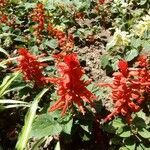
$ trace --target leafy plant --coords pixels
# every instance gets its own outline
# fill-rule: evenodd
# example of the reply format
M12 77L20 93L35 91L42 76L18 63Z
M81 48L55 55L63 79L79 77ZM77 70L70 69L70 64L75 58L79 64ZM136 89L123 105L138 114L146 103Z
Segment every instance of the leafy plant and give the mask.
M26 115L25 119L24 128L23 126L22 131L19 137L19 139L16 145L16 149L19 150L23 150L26 146L29 136L32 126L33 121L36 114L36 111L38 107L38 104L43 95L45 94L48 89L43 89L35 98L31 105L31 108L30 106L29 110Z

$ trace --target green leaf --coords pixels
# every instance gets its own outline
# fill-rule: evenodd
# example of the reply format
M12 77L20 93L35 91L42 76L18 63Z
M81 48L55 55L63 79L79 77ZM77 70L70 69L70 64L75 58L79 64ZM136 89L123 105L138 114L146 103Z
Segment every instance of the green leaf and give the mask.
M26 104L11 104L13 105L1 106L5 109L13 108L20 107L30 107L30 105Z
M116 42L113 40L111 41L108 43L107 42L106 49L106 50L110 50L111 48L115 46Z
M9 80L10 80L11 76L5 76L5 77L2 82L0 86L0 90L6 85Z
M6 99L0 99L0 104L8 104L6 103L11 104L16 103L14 104L18 103L22 104L20 103L24 104L27 104L27 102L20 101L16 100Z
M9 36L5 38L3 46L4 45L6 47L10 47L10 46L13 42L10 36Z
M60 144L59 140L56 144L55 148L53 149L56 150L61 150Z
M121 137L130 137L131 136L131 132L129 131L124 131L120 134L118 135Z
M103 130L109 133L115 133L116 130L115 129L111 124L112 123L108 123L103 125Z
M57 48L58 47L58 43L56 39L52 39L49 41L50 40L46 40L44 44L49 47L53 49Z
M17 4L21 2L21 0L10 0L10 3L15 4Z
M144 128L143 129L138 131L138 134L144 138L146 139L150 139L150 131Z
M134 48L138 48L142 43L142 41L139 37L138 39L133 38L131 42L131 44Z
M134 138L132 137L128 137L130 138L126 138L124 141L126 147L130 150L135 150L136 143L135 142Z
M19 150L24 150L24 149L26 146L28 140L32 125L33 121L35 117L37 108L38 108L38 104L43 95L49 90L47 89L43 89L35 98L33 102L32 103L31 107L30 107L28 112L27 113L25 117L25 122L20 135L16 145L16 149Z
M4 92L4 95L7 93L14 91L19 91L24 88L26 87L24 86L17 86L19 87L15 86L14 87L14 88L9 89Z
M105 67L109 64L109 60L110 56L106 54L107 55L103 55L101 58L101 64L103 68L107 68Z
M136 116L133 121L132 123L138 128L142 128L146 126L145 120L143 119L144 117L143 118L139 117Z
M120 128L119 129L117 132L120 137L130 137L132 133L131 132L129 127L127 126ZM119 130L120 130L120 131L119 132Z
M42 138L36 141L32 147L31 150L38 150L40 146L44 143L47 137L43 138Z
M150 40L148 41L143 41L142 44L143 48L148 51L150 50Z
M122 139L120 137L116 136L112 138L111 138L110 142L115 145L120 145L122 143Z
M16 100L6 99L0 99L0 104L2 104L1 107L2 105L3 109L13 108L18 107L29 107L30 105L26 102Z
M7 56L8 57L9 57L9 53L7 51L0 47L0 52L1 52Z
M38 45L37 47L36 45L30 48L31 49L33 54L38 55L39 53Z
M17 78L20 73L21 72L17 72L15 73L10 76L6 76L3 81L1 85L0 86L0 97L2 97L5 93L6 95L6 90L10 87L11 83Z
M80 125L83 130L87 132L89 132L89 126L87 125Z
M44 62L47 61L45 62L49 61L53 61L54 59L50 56L46 57L44 57L39 59L40 62Z
M55 9L57 7L55 6L54 5L54 0L44 0L47 1L43 3L45 3L45 8L49 10ZM55 0L55 1L56 1L57 0Z
M136 57L137 57L139 53L136 49L132 49L132 50L127 52L125 58L127 61L131 61L132 60Z
M121 118L117 118L113 120L112 126L116 129L117 128L121 128L125 126L125 124Z
M146 147L145 146L143 143L140 143L136 148L136 150L150 150L150 146Z
M90 137L88 133L86 132L84 132L84 134L82 138L83 141L89 141L90 139Z
M3 69L7 68L7 65L6 65L9 61L13 61L17 59L19 57L12 57L14 58L9 58L4 60L0 62L0 67L5 68Z
M26 42L24 37L18 36L14 39L14 40L18 42L24 42L22 43Z
M148 0L140 0L140 5L144 5L147 1Z
M111 65L113 70L116 71L118 70L118 63L119 59L115 58L114 57L111 61Z
M0 39L6 37L7 38L9 36L17 36L15 34L9 33L3 33L1 34L0 35Z
M129 150L127 147L123 146L124 147L120 147L119 150Z
M73 119L70 120L70 121L63 126L63 132L67 133L65 134L70 134L71 132L72 127L73 123Z
M3 29L2 30L5 32L10 30L10 27L9 26L5 26L1 28ZM1 37L0 36L0 38L1 38Z
M43 114L39 116L38 116L35 120L33 124L31 132L30 137L40 138L51 135L56 135L61 133L62 129L61 125L55 120L54 119L51 115L47 114Z
M36 6L36 3L24 3L23 5L25 8L25 10L33 8Z

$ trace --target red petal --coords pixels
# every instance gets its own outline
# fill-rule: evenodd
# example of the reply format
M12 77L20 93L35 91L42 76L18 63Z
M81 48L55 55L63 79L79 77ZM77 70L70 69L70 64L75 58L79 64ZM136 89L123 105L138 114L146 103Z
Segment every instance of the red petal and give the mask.
M121 72L124 76L127 76L128 74L128 63L124 60L120 60L118 64L118 66Z

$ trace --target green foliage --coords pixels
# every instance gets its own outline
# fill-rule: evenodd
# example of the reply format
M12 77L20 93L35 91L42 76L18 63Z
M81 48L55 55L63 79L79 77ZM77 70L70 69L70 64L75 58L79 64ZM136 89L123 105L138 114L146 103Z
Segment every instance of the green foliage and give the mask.
M110 62L109 63L110 57L109 55L103 55L101 59L101 64L104 69L107 67L105 66L108 66Z
M139 53L138 52L136 49L134 49L130 50L130 51L126 53L125 59L128 61L130 61L134 59L134 58L138 56Z
M7 56L8 58L9 56L9 55L7 51L0 47L0 52L1 52Z
M9 76L6 76L3 80L3 81L0 86L0 97L4 97L2 96L7 93L6 90L8 90L8 89L11 85L13 81L17 78L20 72L17 72Z
M53 49L57 48L58 44L58 42L54 39L49 40L51 41L46 40L44 44L49 47Z
M19 137L19 139L16 145L16 149L19 150L23 150L26 146L29 136L32 126L33 121L35 117L37 108L38 108L38 104L42 97L47 91L49 89L43 89L35 98L31 105L31 107L29 109L28 113L26 114L24 126L22 129L21 133Z
M148 130L144 128L143 129L138 131L138 134L142 137L148 139L150 139L150 130Z
M30 137L39 138L41 138L47 136L58 135L62 132L65 132L66 134L70 134L71 132L72 125L73 121L74 120L69 117L71 116L66 117L62 119L60 118L56 118L58 117L58 113L57 115L47 113L48 114L43 114L36 117L35 122L34 120L33 124Z

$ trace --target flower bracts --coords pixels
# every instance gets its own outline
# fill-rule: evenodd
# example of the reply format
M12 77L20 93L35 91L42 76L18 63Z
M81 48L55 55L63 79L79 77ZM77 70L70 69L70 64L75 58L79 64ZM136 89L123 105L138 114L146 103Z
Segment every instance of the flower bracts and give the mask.
M34 25L35 32L34 30L34 35L38 38L40 39L42 35L43 30L45 29L45 25L43 24L45 24L45 20L46 18L44 5L42 3L38 3L34 9L31 15L32 21L33 21L37 24Z
M25 80L27 81L31 81L36 82L34 83L38 86L43 86L45 82L44 79L42 72L42 67L45 65L41 63L39 61L38 63L37 57L29 53L27 49L23 48L20 48L18 51L18 52L20 55L18 59L18 69L23 73L24 77Z
M47 31L48 29L49 34L51 35L58 40L58 42L60 50L67 52L67 51L71 51L73 49L74 45L74 39L72 34L66 35L65 32L64 32L61 30L53 27L53 25L49 23L48 26Z
M137 62L136 63L137 67L135 68L129 68L127 62L123 60L119 61L118 65L119 69L119 72L115 72L113 75L113 83L109 84L105 83L100 83L99 86L109 86L112 90L111 94L114 105L114 109L104 120L105 122L112 119L113 116L121 115L124 116L128 123L129 123L132 121L132 117L131 116L132 112L136 112L139 111L140 107L140 104L143 102L144 98L144 94L149 92L150 90L150 70L148 70L149 66L150 66L148 62L148 58L144 56L140 56Z
M73 53L65 56L64 55L64 60L63 62L59 62L56 66L60 75L60 77L58 78L47 78L47 81L51 82L56 84L58 88L57 91L57 92L60 97L60 99L48 110L50 111L54 111L58 109L62 109L62 113L61 114L62 116L66 113L67 109L73 105L74 104L76 104L81 112L84 114L85 113L82 100L87 103L93 104L92 103L95 98L96 100L96 96L89 91L86 87L89 83L88 81L85 81L81 79L84 73L81 67L77 58L77 54Z

